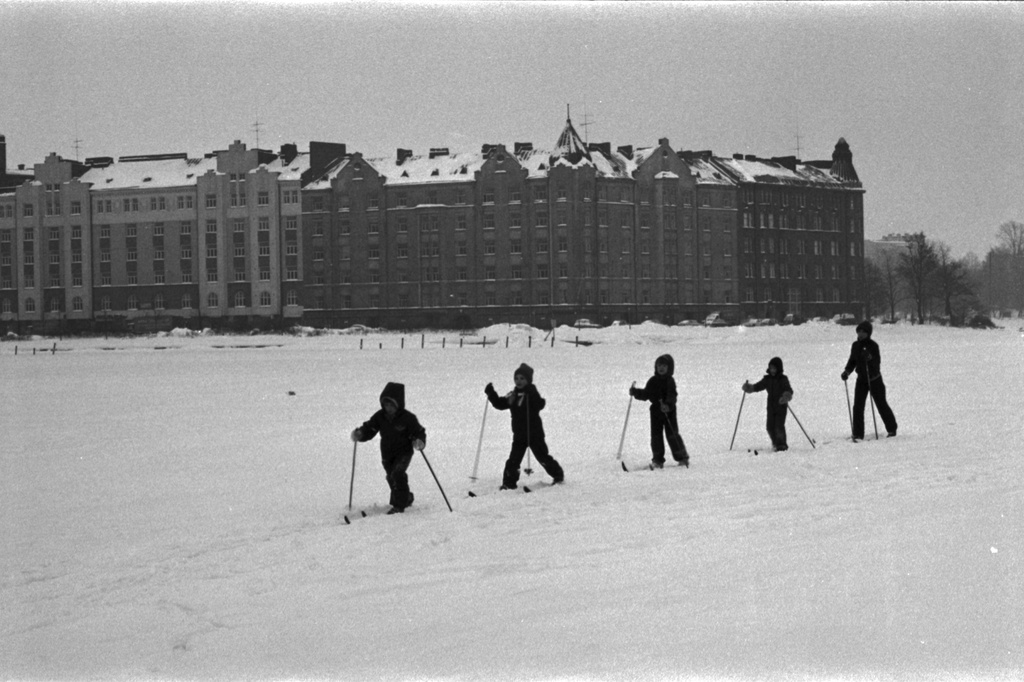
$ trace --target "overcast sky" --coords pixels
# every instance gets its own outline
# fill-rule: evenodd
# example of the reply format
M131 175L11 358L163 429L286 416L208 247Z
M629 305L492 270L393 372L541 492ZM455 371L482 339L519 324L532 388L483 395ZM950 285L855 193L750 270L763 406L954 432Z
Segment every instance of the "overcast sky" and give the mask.
M577 128L592 141L646 147L667 136L675 149L827 159L840 136L848 140L866 192L865 236L921 231L950 245L956 255L988 252L1000 222L1024 219L1024 7L1016 3L839 4L503 3L160 4L146 3L10 3L0 0L0 133L7 137L9 167L40 162L51 151L68 158L178 152L200 155L241 139L254 147L258 119L260 147L275 149L289 141L306 150L310 140L342 142L369 157L395 154L395 148L472 150L485 143L531 142L550 149L564 125L567 103Z

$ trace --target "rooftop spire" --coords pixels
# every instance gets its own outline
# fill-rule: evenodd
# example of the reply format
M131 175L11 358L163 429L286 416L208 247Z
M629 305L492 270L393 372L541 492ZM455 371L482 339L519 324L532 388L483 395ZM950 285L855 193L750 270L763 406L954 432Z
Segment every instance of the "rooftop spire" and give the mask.
M860 186L860 181L852 162L852 153L848 144L845 139L841 137L835 146L832 156L832 165L829 172L832 176L845 183Z
M592 158L586 146L572 125L571 118L567 117L566 125L559 137L552 155L551 163L563 158L569 164L574 166L580 163L583 158L592 163ZM567 115L569 112L569 105L567 105Z

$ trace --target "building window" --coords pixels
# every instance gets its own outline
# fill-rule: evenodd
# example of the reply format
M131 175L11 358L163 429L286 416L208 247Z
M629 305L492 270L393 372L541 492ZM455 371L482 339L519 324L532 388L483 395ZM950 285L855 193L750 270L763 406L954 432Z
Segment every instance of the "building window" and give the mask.
M217 308L219 305L219 299L217 293L212 292L207 295L207 307L212 308Z
M257 195L257 204L260 206L265 206L269 205L269 192L265 191L259 191Z
M205 205L206 209L217 209L217 194L207 194L205 197Z

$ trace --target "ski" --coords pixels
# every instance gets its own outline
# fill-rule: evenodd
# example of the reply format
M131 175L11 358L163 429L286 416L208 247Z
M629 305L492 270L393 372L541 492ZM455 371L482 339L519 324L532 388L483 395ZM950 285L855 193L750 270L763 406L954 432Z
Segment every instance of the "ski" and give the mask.
M374 506L369 508L343 515L342 519L346 525L350 525L355 521L365 518L382 515L387 515L390 507Z
M552 481L550 482L539 482L535 484L531 487L526 485L521 486L524 493L530 493L537 489L554 487L565 484L562 482L557 482Z
M665 468L667 467L657 467L652 463L648 463L641 467L632 469L627 466L625 462L620 462L623 471L626 472L649 471ZM677 465L685 468L689 468L689 462L688 460L684 462L677 462Z

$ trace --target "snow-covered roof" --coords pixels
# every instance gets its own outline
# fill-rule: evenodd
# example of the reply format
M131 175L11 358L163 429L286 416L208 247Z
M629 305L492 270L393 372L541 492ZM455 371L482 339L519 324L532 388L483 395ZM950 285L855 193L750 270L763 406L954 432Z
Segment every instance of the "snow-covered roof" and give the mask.
M748 183L774 184L794 186L823 185L833 189L838 189L846 186L841 180L834 177L825 169L805 162L795 163L795 171L778 162L765 159L742 159L715 157L715 162L734 175L738 181Z
M286 164L283 161L283 157L279 156L269 163L263 164L270 173L280 173L278 180L282 182L300 180L303 173L309 169L310 165L310 154L307 152L300 152L291 161Z
M709 185L730 186L736 184L711 161L702 157L696 157L685 161L692 171L697 185Z
M186 158L116 162L102 168L94 167L81 176L80 181L84 183L92 183L92 191L177 187L194 185L197 177L211 170L216 170L217 158L190 159Z
M406 157L400 164L397 157L393 157L368 160L374 169L386 177L388 185L440 183L448 183L462 181L470 182L474 180L474 175L486 161L486 157L481 153L464 152L460 153L435 155L433 159L428 155Z

